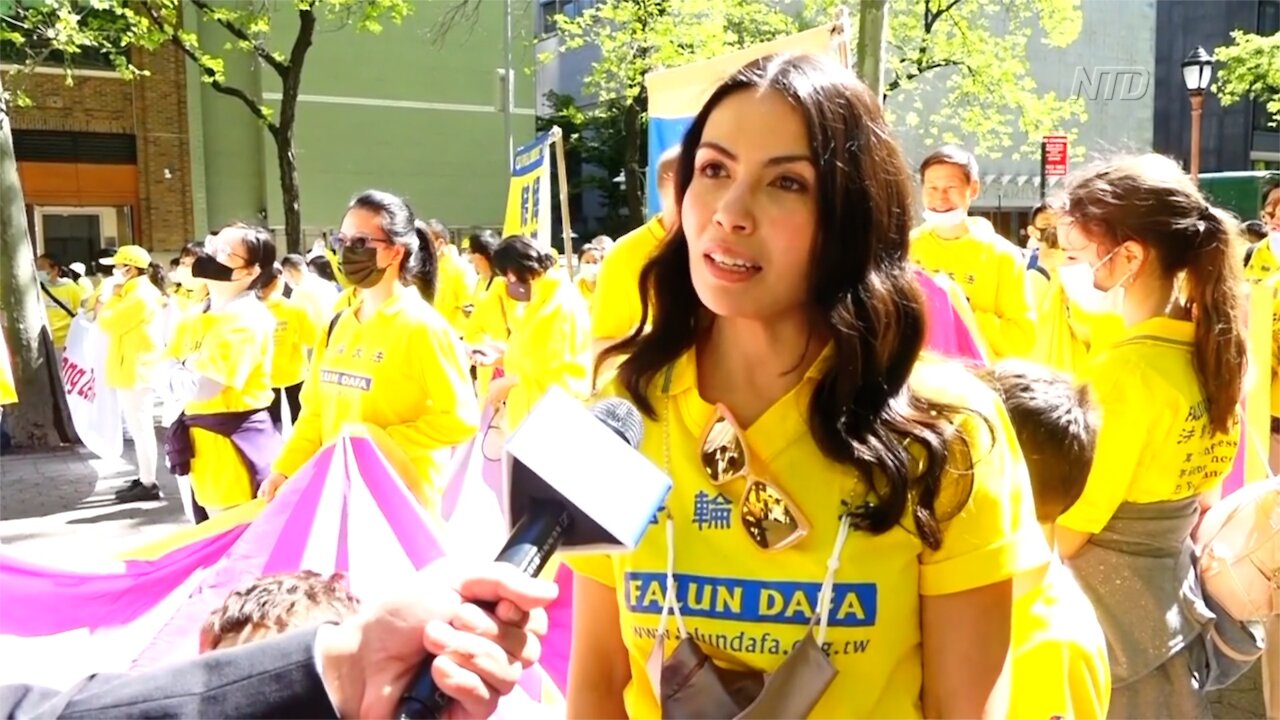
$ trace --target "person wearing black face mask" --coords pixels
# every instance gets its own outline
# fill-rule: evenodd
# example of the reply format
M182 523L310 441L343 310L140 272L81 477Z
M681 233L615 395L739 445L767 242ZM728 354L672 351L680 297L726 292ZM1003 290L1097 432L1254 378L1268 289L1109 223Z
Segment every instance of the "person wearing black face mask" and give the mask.
M571 280L563 272L553 272L555 259L525 236L512 236L503 240L494 252L492 262L495 274L506 277L506 293L512 299L525 305L520 322L515 325L505 346L494 345L492 350L501 355L504 376L491 382L487 401L491 406L503 408L503 430L511 433L552 385L557 386L584 400L590 393L591 365L591 343L589 315L585 301Z
M479 425L479 411L462 347L451 325L424 299L435 294L435 263L426 226L418 222L403 198L373 189L354 198L338 232L331 239L343 274L359 291L353 306L339 311L321 333L310 373L302 388L300 416L260 494L268 499L320 449L337 439L348 423L366 423L381 428L407 456L417 473L404 481L424 505L433 505L442 487L451 448L473 437Z
M269 411L273 398L269 361L272 356L275 319L256 294L268 277L262 269L274 267L275 245L267 230L236 223L220 230L206 242L206 252L196 255L191 267L192 276L206 284L209 298L201 313L191 319L188 328L180 330L170 352L174 359L167 372L169 394L183 404L183 412L172 424L166 439L166 453L174 475L188 476L192 493L190 515L197 522L253 499L281 444Z

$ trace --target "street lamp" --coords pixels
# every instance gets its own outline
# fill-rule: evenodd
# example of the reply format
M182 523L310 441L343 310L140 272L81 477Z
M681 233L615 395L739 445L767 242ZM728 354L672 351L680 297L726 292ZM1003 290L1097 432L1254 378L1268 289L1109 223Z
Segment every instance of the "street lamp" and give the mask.
M1214 60L1201 46L1197 46L1181 64L1183 79L1191 102L1191 140L1189 166L1189 172L1193 181L1198 181L1198 176L1200 161L1201 119L1205 92L1208 88L1211 80Z

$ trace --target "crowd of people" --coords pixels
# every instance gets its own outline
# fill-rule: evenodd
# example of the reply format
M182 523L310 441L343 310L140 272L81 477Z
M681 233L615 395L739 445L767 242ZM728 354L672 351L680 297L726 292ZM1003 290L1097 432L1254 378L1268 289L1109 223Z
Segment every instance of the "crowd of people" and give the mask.
M184 249L166 283L145 249L126 245L98 262L113 274L90 289L49 255L38 260L54 343L76 313L86 312L109 338L106 382L118 392L140 471L120 501L155 498L154 397L173 407L164 446L170 467L190 489L196 522L278 490L353 421L382 429L411 461L410 490L428 511L437 507L452 450L478 434L484 408L511 434L552 386L583 400L614 395L635 403L646 419L641 452L673 479L673 489L635 551L572 557L574 630L567 698L570 717L1208 717L1207 691L1228 684L1262 652L1258 618L1232 617L1200 583L1192 540L1198 520L1214 505L1238 451L1247 358L1245 292L1271 292L1280 276L1280 187L1269 188L1253 246L1240 220L1214 206L1175 161L1154 154L1111 158L1079 170L1033 214L1021 248L969 211L980 193L978 159L958 146L943 146L910 168L876 97L847 70L824 58L786 55L749 62L714 91L683 139L656 167L663 211L617 242L601 236L583 248L576 274L532 238L477 231L457 243L442 222L420 220L402 197L372 189L354 197L335 231L308 257L278 254L268 231L235 223ZM211 651L316 621L342 622L357 604L332 578L263 578L208 621L201 646ZM956 359L930 349L919 271L944 288L970 323L980 357ZM251 619L249 596L298 594L323 607L291 621Z

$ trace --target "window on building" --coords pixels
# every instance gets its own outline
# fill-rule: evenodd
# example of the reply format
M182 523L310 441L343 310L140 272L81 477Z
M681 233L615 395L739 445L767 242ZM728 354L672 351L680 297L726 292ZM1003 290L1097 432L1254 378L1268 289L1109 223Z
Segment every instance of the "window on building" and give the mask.
M539 30L542 35L552 35L558 31L557 22L560 17L576 18L584 11L597 4L597 0L539 0Z

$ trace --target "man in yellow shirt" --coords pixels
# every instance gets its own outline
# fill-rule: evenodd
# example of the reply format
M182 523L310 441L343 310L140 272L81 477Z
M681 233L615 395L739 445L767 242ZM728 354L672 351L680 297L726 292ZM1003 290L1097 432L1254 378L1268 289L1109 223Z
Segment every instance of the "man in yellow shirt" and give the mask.
M1055 553L1051 564L1015 578L1012 623L1013 681L1009 718L1106 718L1111 692L1111 676L1105 636L1089 599ZM1026 461L1038 518L1052 548L1056 519L1081 496L1092 464L1099 422L1086 386L1076 386L1064 376L1032 363L1012 360L981 371L984 381L1001 395Z
M640 323L642 311L639 289L639 278L644 266L656 251L670 230L679 220L679 210L675 201L675 174L678 168L680 147L676 146L665 152L660 158L657 169L662 211L647 223L619 238L605 255L598 272L591 309L591 323L594 355L598 354L610 345L628 336Z
M927 156L920 166L923 187L925 224L912 233L909 255L912 261L928 272L945 274L961 286L973 309L982 335L994 358L1027 356L1033 348L1035 337L1034 315L1024 261L1017 247L995 232L989 222L969 216L969 208L980 192L977 161L970 152L955 146L945 146Z
M433 305L445 318L460 338L466 331L468 310L472 303L472 293L475 283L475 272L466 261L461 258L457 247L452 244L449 230L442 222L436 219L425 221L438 259L438 279Z

